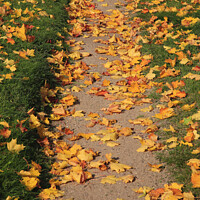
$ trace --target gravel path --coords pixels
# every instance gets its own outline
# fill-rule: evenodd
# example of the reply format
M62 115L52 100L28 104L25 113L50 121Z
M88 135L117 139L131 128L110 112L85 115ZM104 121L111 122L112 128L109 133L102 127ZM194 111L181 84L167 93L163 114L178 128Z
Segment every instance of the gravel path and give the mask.
M155 164L159 164L159 161L155 159L153 152L138 152L136 151L141 145L138 139L133 138L134 135L138 135L144 138L147 138L147 134L140 132L148 127L129 123L129 119L133 120L141 117L145 118L153 116L158 111L155 109L150 112L142 112L141 109L148 107L152 104L144 103L140 105L134 104L132 105L130 110L123 109L121 113L106 114L105 109L108 108L111 103L121 101L125 99L110 100L103 98L105 97L87 93L94 87L102 89L108 88L101 86L104 80L110 81L110 86L117 86L116 83L121 80L121 81L126 80L122 73L118 73L118 77L107 76L105 75L108 70L103 65L109 61L122 60L122 56L117 55L115 56L97 53L96 49L100 46L108 47L111 44L101 44L93 41L96 40L108 41L115 33L116 37L123 38L119 31L115 32L117 29L111 29L97 19L88 18L86 22L94 27L97 26L104 31L102 35L94 36L90 33L85 33L81 36L73 39L77 41L83 41L82 50L79 52L88 52L92 55L81 60L89 66L93 66L88 70L89 78L93 72L94 73L98 72L101 78L96 80L93 84L84 88L79 92L72 91L72 94L78 98L78 103L71 107L71 109L75 109L75 111L84 110L84 117L77 117L69 116L57 123L74 131L75 136L79 133L96 133L99 131L109 129L105 125L101 125L98 123L92 127L88 127L89 121L86 119L90 113L98 113L100 117L97 119L101 120L104 118L111 120L116 120L116 123L109 127L115 127L120 130L125 127L130 127L133 131L132 135L128 136L120 136L115 142L119 144L118 146L111 147L100 141L95 141L87 140L83 138L75 141L69 141L70 135L64 136L64 141L73 144L79 144L84 148L99 152L99 156L95 158L95 161L102 160L106 160L105 155L111 153L113 158L114 158L121 163L133 167L121 173L117 173L109 169L104 171L94 169L88 170L93 174L93 178L85 183L81 184L74 182L61 185L61 190L65 192L65 193L62 199L74 198L74 200L116 200L117 198L127 200L143 199L131 189L146 186L154 188L162 187L166 180L166 174L165 169L159 173L150 171L148 163ZM116 6L117 1L113 0L105 0L104 2L98 1L94 1L96 8L103 12L103 16L108 18L107 23L112 14L112 9L119 9L122 13L126 12L125 6ZM135 177L133 182L125 183L121 181L117 181L115 184L101 183L101 179L110 175L115 175L117 178L125 175L132 175ZM75 82L73 86L75 85L81 88L85 80ZM131 99L139 101L139 97L131 97ZM99 59L99 57L107 58L107 60ZM111 95L111 88L108 90ZM140 97L145 97L143 93ZM130 43L127 40L125 44Z

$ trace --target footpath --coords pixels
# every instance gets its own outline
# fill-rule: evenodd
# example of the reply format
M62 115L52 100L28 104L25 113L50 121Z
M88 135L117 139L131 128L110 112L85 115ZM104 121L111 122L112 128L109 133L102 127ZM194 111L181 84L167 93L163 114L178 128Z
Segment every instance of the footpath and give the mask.
M70 145L69 152L64 150L58 153L57 157L58 163L67 161L68 165L72 167L62 179L66 184L61 184L61 190L65 192L62 199L72 198L85 200L92 199L100 200L101 199L138 199L138 194L133 189L142 191L143 196L153 188L161 188L167 179L167 175L158 160L156 160L152 151L164 148L160 143L156 143L158 137L152 132L158 127L153 122L153 117L159 110L152 107L152 100L146 95L150 91L154 84L141 73L151 60L151 55L142 56L140 52L141 46L137 44L139 39L137 29L133 23L129 20L130 12L136 8L136 3L129 4L126 8L126 2L121 3L116 1L73 1L70 3L69 14L72 18L71 22L73 26L69 43L72 48L69 56L74 60L74 64L70 65L69 74L77 79L75 82L65 87L65 97L60 101L67 106L70 115L55 123L58 127L66 132L63 140Z

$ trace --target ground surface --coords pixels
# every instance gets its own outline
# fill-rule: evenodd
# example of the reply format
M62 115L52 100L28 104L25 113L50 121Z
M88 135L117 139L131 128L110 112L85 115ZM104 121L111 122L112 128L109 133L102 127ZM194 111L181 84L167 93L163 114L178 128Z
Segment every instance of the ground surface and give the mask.
M98 151L100 155L95 161L100 159L105 161L105 155L111 153L113 158L115 158L121 163L131 166L133 168L119 174L110 170L102 171L95 169L90 170L95 178L87 181L83 184L79 184L74 182L61 185L61 190L65 192L62 199L74 198L76 200L113 200L119 198L126 200L143 199L138 197L139 195L131 189L146 186L157 188L162 187L164 182L166 184L166 174L165 169L159 173L150 171L148 163L155 164L159 164L159 161L155 159L154 153L148 152L139 152L135 151L141 146L139 140L133 138L134 135L138 135L146 137L141 132L141 130L145 130L146 127L139 125L130 124L128 120L133 120L139 117L150 117L154 115L157 110L150 112L142 112L141 109L147 107L152 104L135 105L129 110L124 110L120 113L115 113L111 115L107 115L100 109L107 108L112 101L106 99L102 96L91 95L87 93L92 87L102 87L102 83L105 79L111 81L111 85L120 80L124 80L123 76L116 79L102 74L104 72L106 72L106 68L104 68L104 64L109 61L118 60L122 59L119 56L103 55L96 53L95 49L100 46L106 46L106 45L93 42L94 39L100 39L107 40L112 37L113 33L110 32L107 36L94 36L86 37L80 36L75 40L84 42L83 49L79 52L88 52L92 55L81 60L89 66L94 65L97 66L91 68L88 72L97 72L101 74L101 79L96 81L96 82L79 92L72 92L78 99L79 103L73 106L76 111L82 110L86 113L84 117L75 117L71 116L67 117L62 121L57 123L73 130L75 135L79 133L95 133L106 128L106 127L98 124L93 127L87 127L88 121L85 119L89 113L98 113L101 119L104 117L108 119L118 120L114 126L129 127L133 129L133 134L129 136L121 136L116 142L120 144L119 146L111 147L108 146L99 141L91 141L83 138L77 141L71 143L71 144L75 143L79 144L83 147L94 151ZM117 177L127 175L132 175L135 177L133 182L129 183L123 183L121 180L114 184L105 183L105 184L100 183L102 178L111 175L116 175ZM106 0L103 2L95 1L96 8L100 10L105 14L111 15L112 11L109 9L117 9L115 3L118 1L110 0ZM88 24L98 24L98 20L92 19L87 19ZM78 81L73 85L80 86L83 84L84 80L82 81ZM65 136L63 140L69 143L68 138L72 136ZM125 12L125 8L123 6L118 9L122 12ZM109 60L100 60L99 57L105 57ZM101 5L108 3L107 8ZM110 31L110 30L105 27L105 31Z

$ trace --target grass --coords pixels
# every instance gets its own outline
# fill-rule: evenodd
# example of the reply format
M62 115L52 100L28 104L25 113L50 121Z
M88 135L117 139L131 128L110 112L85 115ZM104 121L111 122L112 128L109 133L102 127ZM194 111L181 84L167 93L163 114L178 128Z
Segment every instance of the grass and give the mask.
M25 120L28 116L27 111L34 107L35 113L40 112L46 112L49 110L48 106L45 107L42 103L40 88L46 84L48 84L50 88L54 88L58 84L53 74L52 70L54 66L50 66L46 58L50 56L56 50L69 49L65 42L67 35L66 30L68 16L64 6L70 2L63 0L51 0L45 1L37 0L34 4L24 1L18 1L14 0L8 3L11 4L5 8L7 13L3 16L3 26L20 27L24 24L32 28L26 30L26 36L34 36L33 41L23 41L19 38L13 36L15 44L7 43L7 37L5 29L0 29L0 41L2 48L0 51L1 56L0 61L0 78L11 72L7 67L6 60L13 61L17 71L14 71L11 79L2 78L0 85L0 122L4 121L8 122L11 133L10 138L5 138L0 134L0 170L2 170L0 173L0 199L5 199L9 196L19 197L21 199L36 199L41 189L49 187L49 180L51 176L49 172L51 164L51 160L46 156L41 145L37 142L40 138L36 129L30 129L28 119L23 125L28 131L22 132L18 126L18 121ZM16 173L22 170L30 170L31 160L41 165L42 169L41 173L39 177L40 181L40 186L28 191L23 184L20 183L21 177ZM17 144L22 144L27 147L19 153L12 153L7 149L6 142L10 142L12 138L17 138ZM14 14L14 10L19 9L25 10L27 8L33 12L33 16L27 21L23 21L21 17ZM27 56L28 59L23 58L12 51L23 51L21 50L34 49L34 57ZM47 12L47 16L39 14L41 10ZM57 40L63 44L60 47L56 45ZM24 18L30 15L21 13ZM0 6L3 6L5 2L1 0ZM58 31L64 38L58 36ZM1 131L4 127L0 125Z
M184 1L167 0L157 5L150 5L151 1L141 1L138 5L139 10L147 8L149 11L165 4L165 9L160 11L149 13L137 13L137 16L147 23L140 27L141 35L149 40L149 42L144 44L145 43L140 42L142 54L147 55L151 54L154 57L150 65L152 69L155 65L162 66L166 63L165 60L177 58L177 54L168 53L163 46L168 46L183 52L190 61L193 61L185 64L180 64L180 60L177 60L174 68L181 71L178 76L169 76L164 78L160 78L160 71L154 71L157 77L153 80L162 84L162 92L170 90L169 88L165 83L170 83L177 80L182 80L185 82L185 86L180 88L181 91L185 91L187 95L185 98L171 98L171 100L179 100L180 104L174 108L176 113L176 115L159 123L160 127L164 127L168 128L170 124L178 131L175 133L162 131L161 128L157 133L161 138L161 140L175 136L180 140L184 140L184 138L190 125L186 123L180 123L181 119L187 121L186 119L198 111L200 107L199 81L192 79L185 79L182 77L189 73L200 74L200 72L191 69L200 63L198 59L194 60L193 57L199 53L199 46L190 43L186 40L190 34L194 34L199 38L199 32L200 22L198 22L193 25L185 26L181 24L182 20L186 17L200 17L200 12L197 8L199 4L192 4L191 1L184 0ZM166 150L158 153L158 158L169 166L171 173L171 180L184 184L184 191L192 191L198 198L200 193L200 188L192 188L191 177L191 168L186 164L189 159L194 158L199 159L199 154L191 154L192 150L196 149L200 144L199 139L192 141L193 147L190 147L186 145L180 145L175 148ZM159 104L165 104L167 107L167 103L159 102L162 93L156 93L156 91L160 86L153 90L149 97L152 98L154 103ZM177 12L188 5L192 5L192 9L189 9L185 15L181 16L177 16ZM167 30L167 33L171 33L173 35L179 34L179 37L164 37L166 36L158 37L158 35L161 30L163 31ZM184 111L180 108L186 104L191 104L196 102L195 108L189 111ZM173 23L173 29L168 29L161 25L167 18L167 24ZM156 16L157 18L154 23L150 24L148 23L152 16ZM179 45L184 42L188 44L182 49ZM177 11L172 12L172 7L177 9ZM167 62L167 68L173 68L171 67ZM148 74L149 70L144 72L144 74ZM153 36L151 34L154 29ZM189 33L186 31L192 31ZM167 8L169 8L167 12Z

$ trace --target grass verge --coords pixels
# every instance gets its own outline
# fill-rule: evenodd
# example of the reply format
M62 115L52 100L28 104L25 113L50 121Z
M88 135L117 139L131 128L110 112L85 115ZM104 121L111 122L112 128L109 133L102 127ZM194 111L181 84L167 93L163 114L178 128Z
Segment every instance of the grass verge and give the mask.
M12 1L0 1L0 11L1 15L0 20L1 25L0 34L0 82L0 155L0 198L5 200L8 196L23 199L36 199L41 189L49 187L49 180L51 175L49 173L51 161L45 154L41 145L39 136L36 128L31 128L29 122L29 116L27 112L29 109L34 108L35 115L42 112L47 113L51 102L55 99L50 99L49 105L42 103L41 89L44 85L53 88L58 84L52 72L53 65L50 66L46 58L50 56L55 51L69 48L65 42L67 35L67 21L68 17L64 6L70 2L63 0L50 0L46 1L42 0L31 0L20 1L14 0ZM29 188L20 182L23 178L17 173L22 170L29 171L34 164L33 161L41 166L40 176L38 176L39 180L36 185ZM17 144L22 144L26 147L19 152L15 151L9 151L6 144L13 140L11 139L17 139ZM48 121L43 124L48 127Z
M152 80L160 83L156 89L149 97L157 98L153 101L157 104L161 104L174 110L175 114L164 121L160 122L160 129L158 133L161 138L166 140L173 137L175 138L173 142L174 146L169 147L168 142L165 142L168 146L167 150L158 153L158 157L161 161L166 163L170 167L172 174L172 180L184 184L185 191L192 191L198 198L200 193L199 185L195 183L199 167L194 168L189 164L189 160L194 159L199 159L199 151L196 150L200 147L199 134L199 123L200 117L198 113L200 106L200 91L199 87L200 73L200 65L199 42L200 37L199 32L200 21L199 1L191 0L177 1L173 0L159 1L149 1L141 0L138 4L137 16L132 19L139 24L139 29L142 39L139 43L142 47L142 53L146 55L151 54L153 58L145 74L152 74ZM173 126L176 131L164 131L163 128L169 128L169 124Z

